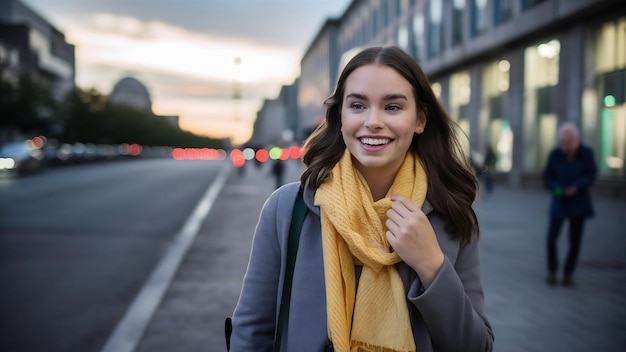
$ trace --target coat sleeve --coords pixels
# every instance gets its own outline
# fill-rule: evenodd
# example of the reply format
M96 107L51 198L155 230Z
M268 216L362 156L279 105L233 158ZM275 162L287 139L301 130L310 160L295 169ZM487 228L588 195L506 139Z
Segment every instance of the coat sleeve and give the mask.
M480 265L478 239L466 244L459 244L458 252L454 261L449 258L447 252L442 267L430 286L424 291L418 279L414 282L409 291L408 297L421 313L434 345L437 351L482 352L492 351L494 338L492 329L486 317L483 292L480 274Z
M275 191L264 204L255 229L248 265L244 278L240 296L232 317L233 329L231 337L231 351L236 352L261 351L272 351L273 347L277 305L277 295L280 283L281 257L281 249L279 237L279 227L277 223L277 213L278 195Z

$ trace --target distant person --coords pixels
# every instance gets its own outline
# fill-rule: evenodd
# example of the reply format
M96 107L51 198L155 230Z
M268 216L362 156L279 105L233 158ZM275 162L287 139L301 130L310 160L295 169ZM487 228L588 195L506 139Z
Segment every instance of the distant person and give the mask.
M494 182L494 174L493 174L496 163L497 158L495 153L491 145L487 144L485 148L484 162L484 166L482 176L482 180L487 194L491 194L493 192Z
M283 185L284 183L284 178L285 168L284 161L279 159L278 159L273 162L272 169L272 174L274 175L275 183L275 187L276 189Z
M543 175L544 185L551 193L551 202L549 214L549 224L547 238L547 253L548 275L546 280L549 285L557 285L557 270L559 269L557 247L557 242L563 223L569 219L569 247L563 269L562 285L567 286L575 285L573 277L576 267L580 250L585 220L595 214L591 201L590 188L596 178L597 170L592 149L580 143L580 133L578 128L575 124L567 122L560 127L557 134L558 146L551 151Z
M271 195L261 211L240 296L233 315L232 351L270 351L274 350L306 352L311 351L443 351L492 352L493 333L486 316L479 255L479 223L472 207L477 195L477 180L461 152L461 147L454 131L455 125L434 94L427 77L413 58L397 46L365 48L349 61L339 76L334 92L325 102L325 120L305 142L303 160L306 168L299 181L285 185ZM276 319L286 268L290 216L297 194L301 194L306 207L291 287L288 316Z

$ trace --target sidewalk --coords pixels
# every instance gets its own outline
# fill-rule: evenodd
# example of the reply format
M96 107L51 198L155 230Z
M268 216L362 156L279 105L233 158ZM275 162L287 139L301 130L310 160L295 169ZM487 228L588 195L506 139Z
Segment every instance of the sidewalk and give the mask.
M490 197L482 197L477 203L477 210L482 230L481 251L483 279L488 314L495 333L495 351L506 352L548 351L553 352L602 351L622 351L626 343L626 234L626 202L603 198L593 198L597 216L587 222L582 243L579 264L575 277L577 284L576 288L550 287L545 284L546 266L546 237L548 217L549 195L541 190L526 189L516 190L496 187L494 194ZM566 224L563 229L559 241L559 255L562 261L567 249Z
M598 216L587 223L576 280L578 284L576 288L548 287L545 283L545 235L547 223L548 196L540 190L513 190L496 186L494 195L478 199L476 207L482 230L481 246L483 279L488 314L496 337L494 352L533 352L620 351L626 344L626 276L626 202L602 198L594 199ZM269 165L248 164L242 175L235 169L189 251L136 351L141 352L173 352L225 351L223 328L224 318L231 314L236 303L247 263L253 231L263 202L275 188ZM285 182L296 181L303 170L299 160L291 160L287 162ZM559 250L562 256L566 249L566 234L562 233Z

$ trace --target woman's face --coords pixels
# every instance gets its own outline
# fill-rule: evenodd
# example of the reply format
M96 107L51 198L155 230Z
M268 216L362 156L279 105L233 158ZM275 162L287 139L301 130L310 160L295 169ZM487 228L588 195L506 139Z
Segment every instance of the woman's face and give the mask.
M382 64L368 64L358 68L349 75L346 81L341 112L342 135L346 145L352 155L356 167L363 175L368 171L383 170L387 171L399 169L410 146L414 133L422 133L426 124L426 115L422 112L418 113L412 87L408 81L392 68Z

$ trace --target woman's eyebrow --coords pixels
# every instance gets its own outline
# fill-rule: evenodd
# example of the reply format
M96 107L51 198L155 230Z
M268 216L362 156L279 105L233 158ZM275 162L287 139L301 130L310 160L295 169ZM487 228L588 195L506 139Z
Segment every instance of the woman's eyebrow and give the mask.
M387 101L388 100L395 100L397 99L408 100L408 99L405 95L401 94L388 94L383 97L383 100ZM354 98L362 100L368 100L367 96L363 94L359 93L351 93L347 95L346 94L346 98Z
M383 100L395 100L397 99L408 100L408 99L405 95L401 94L389 94L384 96Z
M365 95L358 93L351 93L347 95L346 94L346 98L354 98L362 100L368 100L368 99Z

